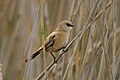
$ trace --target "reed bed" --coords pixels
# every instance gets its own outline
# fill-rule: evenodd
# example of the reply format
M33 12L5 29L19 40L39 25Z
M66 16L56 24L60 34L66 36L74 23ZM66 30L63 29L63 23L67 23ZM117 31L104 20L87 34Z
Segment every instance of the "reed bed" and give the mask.
M120 14L120 9L119 11L120 5L120 0L10 0L4 1L6 0L0 0L0 80L120 80ZM69 42L65 50L69 50L66 52L61 51L55 54L57 58L57 64L54 63L53 59L50 54L45 52L45 51L33 60L27 63L24 62L25 58L28 57L37 49L42 45L44 45L45 38L54 30L55 30L59 22L66 19L71 20L75 26L71 32L71 36L70 37Z

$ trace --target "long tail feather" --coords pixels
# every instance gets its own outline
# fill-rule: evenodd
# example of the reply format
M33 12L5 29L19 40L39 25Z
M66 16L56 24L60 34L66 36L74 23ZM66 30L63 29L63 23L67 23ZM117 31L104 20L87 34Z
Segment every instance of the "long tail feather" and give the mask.
M36 56L40 54L43 49L41 46L37 51L34 52L30 58L30 60L33 60ZM28 58L24 60L26 61L24 62L28 62Z

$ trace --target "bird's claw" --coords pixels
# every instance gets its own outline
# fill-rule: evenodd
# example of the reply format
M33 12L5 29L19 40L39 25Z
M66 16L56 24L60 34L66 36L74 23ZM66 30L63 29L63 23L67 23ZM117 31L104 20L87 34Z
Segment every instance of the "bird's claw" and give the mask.
M62 49L63 52L67 52L69 50L67 49Z
M57 64L58 61L55 57L54 59L54 63Z

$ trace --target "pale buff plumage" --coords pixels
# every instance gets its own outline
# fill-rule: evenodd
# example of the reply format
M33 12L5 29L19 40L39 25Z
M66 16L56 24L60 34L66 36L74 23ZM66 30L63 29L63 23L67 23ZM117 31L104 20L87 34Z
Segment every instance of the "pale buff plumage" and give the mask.
M46 38L45 45L45 51L48 52L53 53L51 52L56 52L66 47L66 45L67 45L70 34L70 31L74 26L71 21L67 20L63 20L65 21L61 21L58 25L58 26L55 31L54 31ZM30 59L32 60L33 59L39 54L43 51L43 46L41 46L38 50L33 53ZM26 62L29 60L27 59L24 61Z

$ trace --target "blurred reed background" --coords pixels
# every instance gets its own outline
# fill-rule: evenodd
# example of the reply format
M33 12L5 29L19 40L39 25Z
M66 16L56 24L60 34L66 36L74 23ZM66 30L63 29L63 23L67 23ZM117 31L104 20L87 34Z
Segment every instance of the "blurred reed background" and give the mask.
M41 54L28 64L24 63L24 59L37 49L43 44L46 37L49 34L56 28L59 22L65 19L72 19L75 26L76 27L72 30L69 42L81 31L82 33L69 48L67 53L63 56L58 63L53 66L50 70L46 71L44 77L40 78L40 80L46 80L44 79L51 80L120 80L120 8L120 0L6 0L0 0L0 63L3 64L2 70L2 74L3 80L32 80L36 79L47 66L52 62L53 58L48 54ZM88 25L90 27L86 30L83 29ZM106 9L106 5L110 2L109 6ZM96 18L96 17L100 12L100 16ZM1 70L0 73L1 75Z

